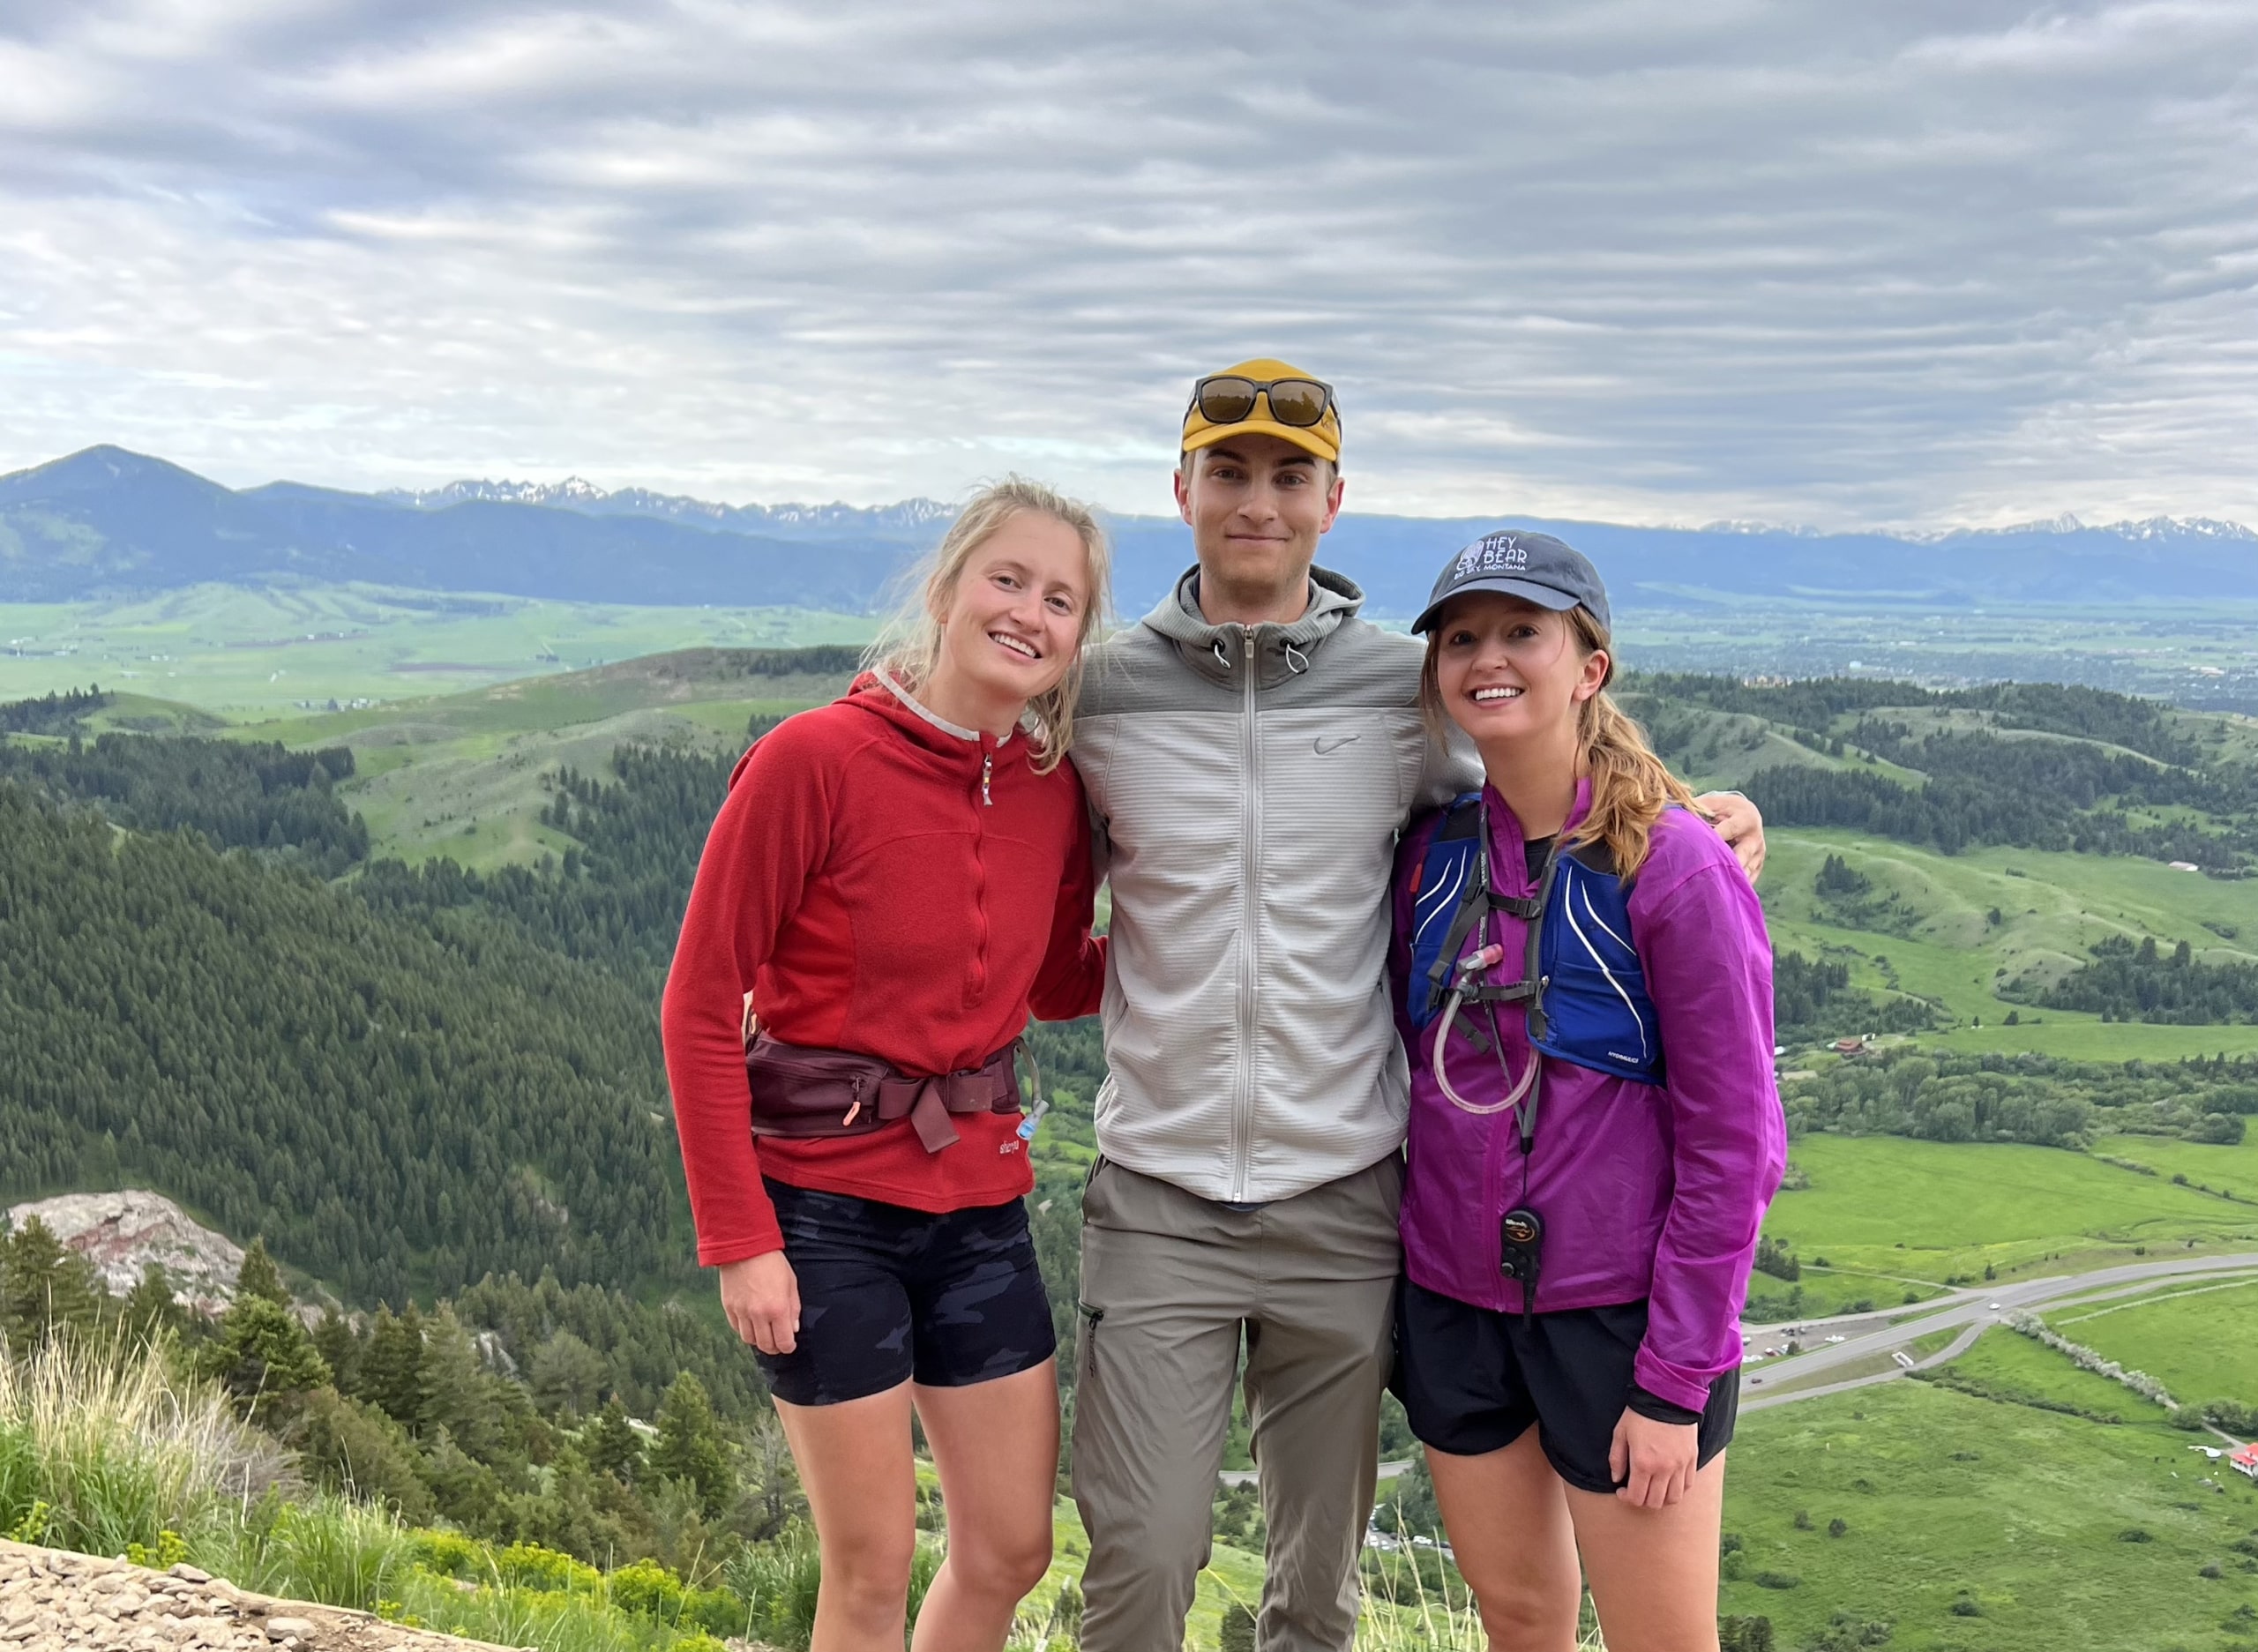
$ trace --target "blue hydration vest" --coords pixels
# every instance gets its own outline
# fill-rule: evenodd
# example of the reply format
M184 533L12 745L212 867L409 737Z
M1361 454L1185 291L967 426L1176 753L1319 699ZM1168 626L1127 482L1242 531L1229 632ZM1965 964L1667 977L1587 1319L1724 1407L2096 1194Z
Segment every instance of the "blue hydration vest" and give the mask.
M1530 1043L1545 1056L1648 1085L1664 1083L1664 1066L1656 1015L1634 945L1627 906L1633 881L1618 875L1604 842L1556 848L1535 896L1501 897L1490 891L1487 820L1479 792L1455 798L1429 842L1414 886L1410 978L1407 996L1413 1025L1423 1030L1435 1021L1453 991L1462 991L1464 1003L1522 1005ZM1457 966L1473 939L1492 940L1483 920L1494 910L1530 922L1520 980L1503 985L1489 984L1490 969L1463 978ZM1486 1044L1474 1022L1460 1017L1453 1029Z

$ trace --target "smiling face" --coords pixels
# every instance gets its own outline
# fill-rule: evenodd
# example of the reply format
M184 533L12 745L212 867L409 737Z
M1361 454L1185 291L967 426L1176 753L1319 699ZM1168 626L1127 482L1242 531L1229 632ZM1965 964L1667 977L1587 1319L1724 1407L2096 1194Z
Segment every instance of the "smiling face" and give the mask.
M1604 686L1610 661L1604 650L1586 653L1568 615L1537 607L1517 597L1486 592L1469 594L1452 601L1436 623L1432 652L1435 685L1443 710L1481 746L1529 738L1574 740L1578 708Z
M1015 723L1027 702L1059 684L1074 661L1086 611L1092 599L1090 568L1082 539L1073 527L1049 515L1021 510L971 551L944 606L933 610L940 629L939 652L923 696L938 714L967 726L999 732Z
M1340 507L1343 486L1335 467L1280 437L1246 431L1189 453L1174 482L1182 519L1191 527L1203 578L1201 598L1211 619L1242 617L1211 606L1211 596L1228 609L1261 606L1264 595L1303 597L1320 534L1329 528Z

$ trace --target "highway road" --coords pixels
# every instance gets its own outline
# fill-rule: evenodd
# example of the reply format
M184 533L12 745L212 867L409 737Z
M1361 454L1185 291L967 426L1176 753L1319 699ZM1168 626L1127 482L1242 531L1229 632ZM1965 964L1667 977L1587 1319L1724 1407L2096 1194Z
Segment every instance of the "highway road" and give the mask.
M1903 1374L1903 1367L1852 1376L1830 1383L1811 1383L1815 1375L1888 1355L1935 1332L1959 1329L1953 1342L1918 1364L1923 1367L1941 1364L1965 1351L1983 1331L2014 1312L2067 1297L2092 1295L2100 1299L2137 1294L2162 1280L2258 1269L2258 1252L2121 1265L2090 1272L1993 1283L1910 1308L1894 1323L1860 1330L1840 1343L1809 1347L1807 1337L1826 1334L1828 1322L1814 1319L1797 1322L1806 1343L1804 1353L1743 1367L1741 1409L1752 1411L1893 1379ZM1785 1327L1745 1327L1753 1349L1788 1341ZM1799 1386L1768 1394L1765 1390L1791 1381ZM1855 1324L1872 1327L1874 1316L1862 1316Z

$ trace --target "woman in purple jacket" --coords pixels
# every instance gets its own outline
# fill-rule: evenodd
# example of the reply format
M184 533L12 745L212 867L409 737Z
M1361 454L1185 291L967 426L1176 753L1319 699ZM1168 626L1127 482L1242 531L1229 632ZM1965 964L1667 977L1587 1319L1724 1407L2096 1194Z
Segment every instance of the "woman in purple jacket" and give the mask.
M1713 1648L1724 1449L1735 1421L1741 1346L1737 1327L1761 1218L1784 1167L1784 1125L1772 1071L1771 953L1760 902L1733 856L1604 690L1613 673L1604 589L1588 560L1550 535L1500 532L1469 546L1445 571L1415 629L1429 637L1422 704L1439 729L1454 723L1479 747L1488 782L1474 800L1415 825L1401 848L1394 891L1396 1004L1412 1073L1396 1387L1426 1454L1448 1536L1495 1652L1566 1652L1575 1640L1582 1565L1611 1652Z

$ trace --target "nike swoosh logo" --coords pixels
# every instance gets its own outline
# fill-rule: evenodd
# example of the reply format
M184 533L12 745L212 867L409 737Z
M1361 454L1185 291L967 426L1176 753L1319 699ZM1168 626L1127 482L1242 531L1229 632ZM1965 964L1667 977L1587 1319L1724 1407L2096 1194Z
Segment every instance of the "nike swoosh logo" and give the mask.
M1342 748L1361 737L1356 735L1330 739L1320 737L1314 741L1314 750L1317 755L1327 755Z

